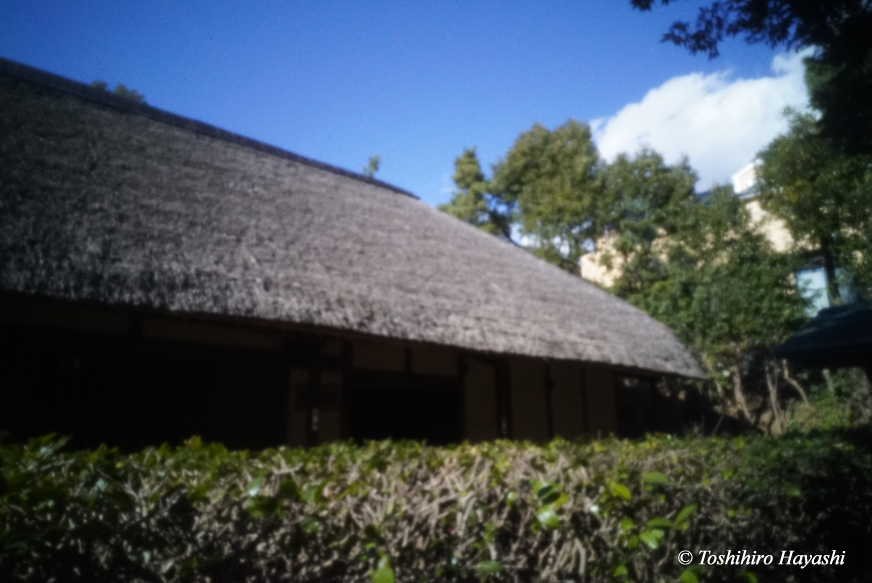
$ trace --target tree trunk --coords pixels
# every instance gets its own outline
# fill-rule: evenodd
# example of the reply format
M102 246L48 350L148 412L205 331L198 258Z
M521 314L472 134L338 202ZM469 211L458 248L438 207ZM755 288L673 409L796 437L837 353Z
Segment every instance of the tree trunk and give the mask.
M831 306L843 304L839 289L837 279L832 240L829 236L821 239L821 251L823 256L828 299Z
M782 359L783 369L783 375L786 381L797 390L802 399L805 404L809 404L808 398L806 393L802 387L790 374L788 362L785 358L783 361Z
M765 364L765 376L768 389L770 406L772 415L772 423L770 427L770 434L780 435L783 429L783 417L778 398L778 380L779 372L775 362L767 360Z
M753 425L756 424L749 411L744 393L740 367L735 365L732 369L734 397L740 409L747 420Z

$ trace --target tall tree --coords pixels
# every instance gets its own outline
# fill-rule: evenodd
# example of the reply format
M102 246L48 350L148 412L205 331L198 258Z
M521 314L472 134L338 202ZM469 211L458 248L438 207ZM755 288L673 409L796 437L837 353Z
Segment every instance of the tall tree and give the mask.
M822 131L839 145L853 151L872 151L872 33L872 2L864 0L717 0L700 7L695 25L682 21L675 21L662 39L687 48L691 53L704 52L711 58L718 56L718 46L725 37L742 36L749 43L765 43L772 47L800 48L813 47L816 53L807 61L812 104L822 112ZM632 5L641 10L650 10L657 0L631 0ZM660 0L665 5L675 0Z
M439 206L440 209L490 233L511 241L511 226L514 216L512 210L497 197L490 192L490 185L482 171L475 147L465 149L455 161L455 171L452 178L457 188L454 193L450 202Z
M611 164L602 163L592 142L589 126L571 120L552 131L538 124L520 135L508 153L493 168L493 178L488 180L483 173L475 148L467 149L456 159L453 179L457 187L450 202L441 209L486 231L511 240L513 228L525 237L524 241L537 255L575 274L579 273L579 256L597 247L608 232L606 262L618 254L621 262L633 261L640 265L649 259L645 244L674 229L671 225L681 216L679 206L693 197L693 188L697 178L685 159L675 166L666 165L659 153L645 149L633 157L621 155Z
M785 222L794 240L816 249L822 255L829 285L827 290L831 301L837 303L841 301L836 271L837 264L841 264L855 282L868 290L872 288L872 174L872 155L848 154L833 145L832 141L822 134L814 116L789 111L790 131L772 141L759 155L761 163L757 170L762 205Z
M573 119L552 131L539 124L520 135L505 157L495 165L490 189L498 200L516 212L521 233L532 239L534 253L572 273L577 274L580 256L585 252L587 242L598 236L595 218L597 201L602 192L602 180L597 173L601 165L597 150L592 140L589 126Z
M686 206L696 201L694 186L698 178L685 159L673 166L667 165L656 151L644 149L632 158L623 153L612 163L604 166L601 171L605 187L603 193L597 203L596 222L598 230L606 236L598 248L601 262L607 267L613 267L616 256L625 276L617 280L615 292L621 295L631 294L645 288L647 282L658 279L663 256L658 251L658 243L675 234L686 218Z

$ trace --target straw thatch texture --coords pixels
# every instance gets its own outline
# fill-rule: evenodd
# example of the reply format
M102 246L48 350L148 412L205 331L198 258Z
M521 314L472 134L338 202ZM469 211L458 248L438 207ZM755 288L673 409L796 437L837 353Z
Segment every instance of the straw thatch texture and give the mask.
M112 304L141 306L181 313L213 314L324 327L491 352L610 363L681 375L699 376L699 366L666 327L594 286L428 206L394 187L305 159L201 124L95 92L87 87L7 63L0 68L0 202L0 289Z

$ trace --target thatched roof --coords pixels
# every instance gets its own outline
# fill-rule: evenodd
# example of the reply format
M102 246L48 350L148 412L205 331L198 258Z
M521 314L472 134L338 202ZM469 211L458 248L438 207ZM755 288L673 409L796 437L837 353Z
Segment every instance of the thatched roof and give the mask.
M424 204L401 189L143 105L124 101L114 95L7 61L0 63L0 276L0 290L193 314L230 316L272 324L325 327L348 332L460 347L479 351L608 363L680 375L699 376L700 368L670 330L623 301L519 249Z
M856 303L823 309L803 327L782 344L775 349L775 353L780 357L799 362L811 366L828 367L851 366L872 366L872 303Z

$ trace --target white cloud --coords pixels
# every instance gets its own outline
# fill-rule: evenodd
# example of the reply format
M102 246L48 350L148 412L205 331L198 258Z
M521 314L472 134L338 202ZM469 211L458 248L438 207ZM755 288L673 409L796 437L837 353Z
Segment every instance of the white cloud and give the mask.
M634 153L644 146L651 147L661 153L668 162L673 163L686 154L700 178L697 189L708 189L713 182L727 183L731 175L752 160L756 153L788 127L781 113L786 106L802 109L809 103L804 81L802 59L808 53L778 55L772 61L772 76L755 79L733 79L729 71L707 75L696 73L672 78L659 87L650 90L640 102L627 105L611 118L594 120L591 124L596 141L603 157L610 160L622 152Z

